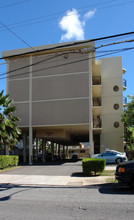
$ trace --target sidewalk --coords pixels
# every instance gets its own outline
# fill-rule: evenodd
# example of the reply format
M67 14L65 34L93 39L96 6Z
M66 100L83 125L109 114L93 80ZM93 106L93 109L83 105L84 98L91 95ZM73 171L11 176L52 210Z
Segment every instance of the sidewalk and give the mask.
M0 184L7 184L26 185L38 185L57 186L87 186L91 185L104 184L108 178L111 178L111 176L102 176L88 177L84 177L62 176L58 176L40 175L22 175L10 174L2 173L4 174L0 174ZM106 166L105 170L115 170L115 166Z

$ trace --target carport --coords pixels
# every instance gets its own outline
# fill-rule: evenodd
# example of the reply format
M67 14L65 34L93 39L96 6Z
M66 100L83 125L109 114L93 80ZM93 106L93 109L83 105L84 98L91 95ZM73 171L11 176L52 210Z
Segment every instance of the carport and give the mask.
M88 142L89 138L89 126L87 123L87 125L67 126L43 127L33 128L33 142L32 148L31 163L36 162L36 163L40 162L44 163L47 161L47 157L48 153L47 150L47 146L48 142L50 142L50 146L51 148L49 152L51 155L51 160L53 161L56 159L60 160L63 159L67 159L68 157L68 146L78 146L80 142ZM29 136L28 129L24 128L26 129L23 129L23 161L24 163L28 162L29 152ZM40 152L39 149L39 143L41 146Z

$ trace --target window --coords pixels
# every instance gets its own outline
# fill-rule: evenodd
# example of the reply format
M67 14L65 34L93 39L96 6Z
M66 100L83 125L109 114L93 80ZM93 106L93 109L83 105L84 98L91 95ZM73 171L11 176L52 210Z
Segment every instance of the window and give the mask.
M117 110L119 109L119 104L115 103L117 104L114 104L114 109Z
M80 150L80 153L85 153L85 150Z
M111 153L109 152L105 152L107 153L103 153L103 156L111 156Z
M116 84L113 88L113 89L116 93L119 89L119 88Z
M119 127L119 122L115 121L117 122L114 122L114 127L117 128Z

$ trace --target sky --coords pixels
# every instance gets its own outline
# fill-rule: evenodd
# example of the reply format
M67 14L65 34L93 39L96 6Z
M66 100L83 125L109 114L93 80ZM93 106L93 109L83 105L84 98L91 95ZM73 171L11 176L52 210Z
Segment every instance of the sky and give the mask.
M2 51L17 49L27 47L31 47L50 44L82 40L94 39L108 36L130 32L134 32L134 0L58 0L54 1L50 0L0 0L0 58L2 55ZM118 45L106 46L96 50L96 60L102 57L115 56L122 56L123 66L127 71L123 76L127 83L127 89L124 93L124 96L130 95L134 95L134 81L133 77L134 73L133 67L134 59L134 42L129 42L121 43ZM111 43L129 40L134 40L134 34L124 36L107 40L96 41L96 47L97 47ZM5 60L0 60L0 75L6 72L6 64ZM3 90L6 94L6 79L0 79L0 91ZM127 51L121 50L127 48Z

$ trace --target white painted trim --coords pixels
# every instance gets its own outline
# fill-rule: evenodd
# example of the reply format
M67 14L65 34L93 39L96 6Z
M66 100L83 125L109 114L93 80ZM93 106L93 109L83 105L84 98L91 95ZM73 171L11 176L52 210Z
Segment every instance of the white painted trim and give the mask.
M59 74L55 74L51 75L41 76L33 77L33 79L40 78L45 78L58 77L66 76L77 75L82 75L80 74L84 75L82 74L88 74L88 72L76 72L74 73L69 73Z
M44 100L31 101L34 103L45 102L49 102L62 101L68 101L81 100L87 99L90 97L80 97L76 98L72 98L58 99Z
M73 124L62 124L48 125L32 125L33 128L40 127L55 127L68 126L78 126L85 125L89 125L89 123L77 123ZM29 128L28 124L27 126L19 126L19 128Z
M88 71L84 72L79 72L71 73L57 74L42 76L38 76L32 77L33 79L44 78L58 77L66 76L77 75L84 74L88 74ZM14 79L8 80L10 81L14 81L24 80L28 79L26 80L30 79L27 77L26 78L22 78Z
M29 104L29 101L21 101L15 102L15 101L12 103L17 104Z
M38 100L32 101L32 103L36 103L47 102L62 101L69 101L73 100L71 101L76 100L82 100L90 98L88 97L79 97L75 98L69 98L61 99L57 99L43 100ZM22 101L18 102L14 102L14 104L27 104L30 102L28 101Z
M25 78L21 78L15 79L9 79L10 83L12 81L14 81L27 80L29 80L29 77Z

